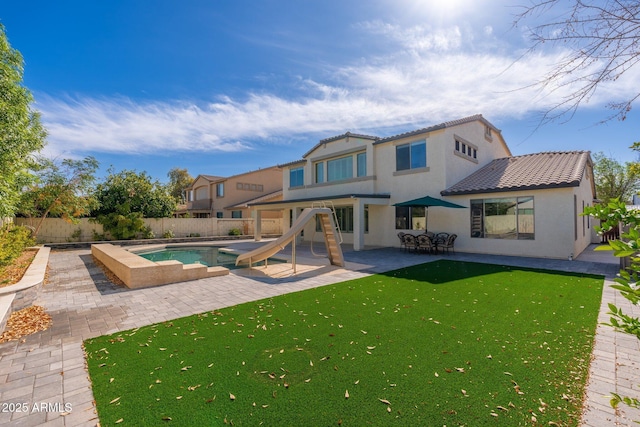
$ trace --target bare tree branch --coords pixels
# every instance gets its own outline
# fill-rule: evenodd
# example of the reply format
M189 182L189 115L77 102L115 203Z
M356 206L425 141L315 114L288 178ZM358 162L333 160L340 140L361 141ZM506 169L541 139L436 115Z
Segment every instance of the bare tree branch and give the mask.
M568 94L562 96L560 101L543 113L542 123L571 119L581 105L588 102L602 85L615 82L625 73L637 65L640 60L640 0L573 0L569 2L558 0L534 0L531 4L523 7L523 11L516 16L514 26L527 28L531 42L528 52L530 53L548 44L561 46L568 51L567 55L560 61L536 85L552 93L563 90L570 89ZM625 120L633 105L640 96L640 90L625 94L626 99L613 100L606 105L613 113L602 122L615 118ZM537 20L554 15L549 21L529 27L527 23L531 20Z

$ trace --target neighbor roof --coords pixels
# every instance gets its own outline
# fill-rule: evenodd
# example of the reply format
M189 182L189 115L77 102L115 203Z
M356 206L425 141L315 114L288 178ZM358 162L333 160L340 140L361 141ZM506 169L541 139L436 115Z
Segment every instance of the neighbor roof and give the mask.
M570 152L545 152L497 159L440 193L444 196L513 191L521 190L558 188L579 186L586 166L590 163L590 153L586 151L574 151Z

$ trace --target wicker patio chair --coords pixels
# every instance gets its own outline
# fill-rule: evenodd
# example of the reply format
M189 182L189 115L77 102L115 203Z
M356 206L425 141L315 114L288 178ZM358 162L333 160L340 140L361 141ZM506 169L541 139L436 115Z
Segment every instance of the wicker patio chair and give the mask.
M457 237L457 235L455 234L451 234L443 244L437 246L440 248L445 249L446 249L447 253L449 252L449 249L453 250L454 254L455 252L454 247L454 243Z
M404 237L406 233L402 232L399 232L397 235L400 241L400 248L406 250L406 246L405 242Z
M405 249L411 251L417 251L418 249L418 245L417 240L415 236L411 234L405 234L403 238L404 239Z
M419 251L423 251L430 254L435 253L436 249L436 248L431 238L426 234L422 234L417 237L418 249Z

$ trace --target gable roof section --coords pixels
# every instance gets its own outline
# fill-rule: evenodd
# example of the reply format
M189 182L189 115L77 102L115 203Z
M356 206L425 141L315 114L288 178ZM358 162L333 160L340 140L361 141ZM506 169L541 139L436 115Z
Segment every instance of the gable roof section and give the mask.
M586 151L574 151L570 152L545 152L497 159L440 193L444 196L514 191L533 189L547 189L579 186L583 176L585 168L590 162L590 153Z
M367 139L372 141L376 141L380 139L380 137L354 133L348 132L344 133L344 134L331 137L320 140L316 145L303 155L303 158L307 158L310 154L322 145L325 144L346 138L352 137L354 138Z
M390 141L403 138L430 132L460 125L476 121L479 121L488 126L494 131L498 133L502 132L498 129L480 114L477 114L472 116L450 121L420 129L379 139L373 144L379 144Z

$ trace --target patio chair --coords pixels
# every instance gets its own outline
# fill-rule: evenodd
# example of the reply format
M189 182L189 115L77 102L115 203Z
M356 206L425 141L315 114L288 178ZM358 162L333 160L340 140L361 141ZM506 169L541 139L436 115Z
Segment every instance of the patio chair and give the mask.
M445 244L447 241L449 237L449 233L443 232L439 233L435 236L435 241L437 245Z
M452 235L449 235L446 241L437 247L444 249L446 249L447 253L449 252L449 249L453 250L455 254L454 245L454 243L458 235L454 234L450 234Z
M404 237L406 233L402 232L399 232L397 235L400 241L400 248L406 250L406 246L405 242Z
M417 241L418 247L416 248L420 251L424 251L427 253L432 254L430 253L435 253L436 248L431 238L426 234L422 234L417 237Z
M417 240L415 236L411 234L405 234L403 237L405 249L411 251L411 250L416 251L418 250L418 245Z
M434 233L430 231L427 231L423 234L427 235L433 242L434 237L435 237Z

